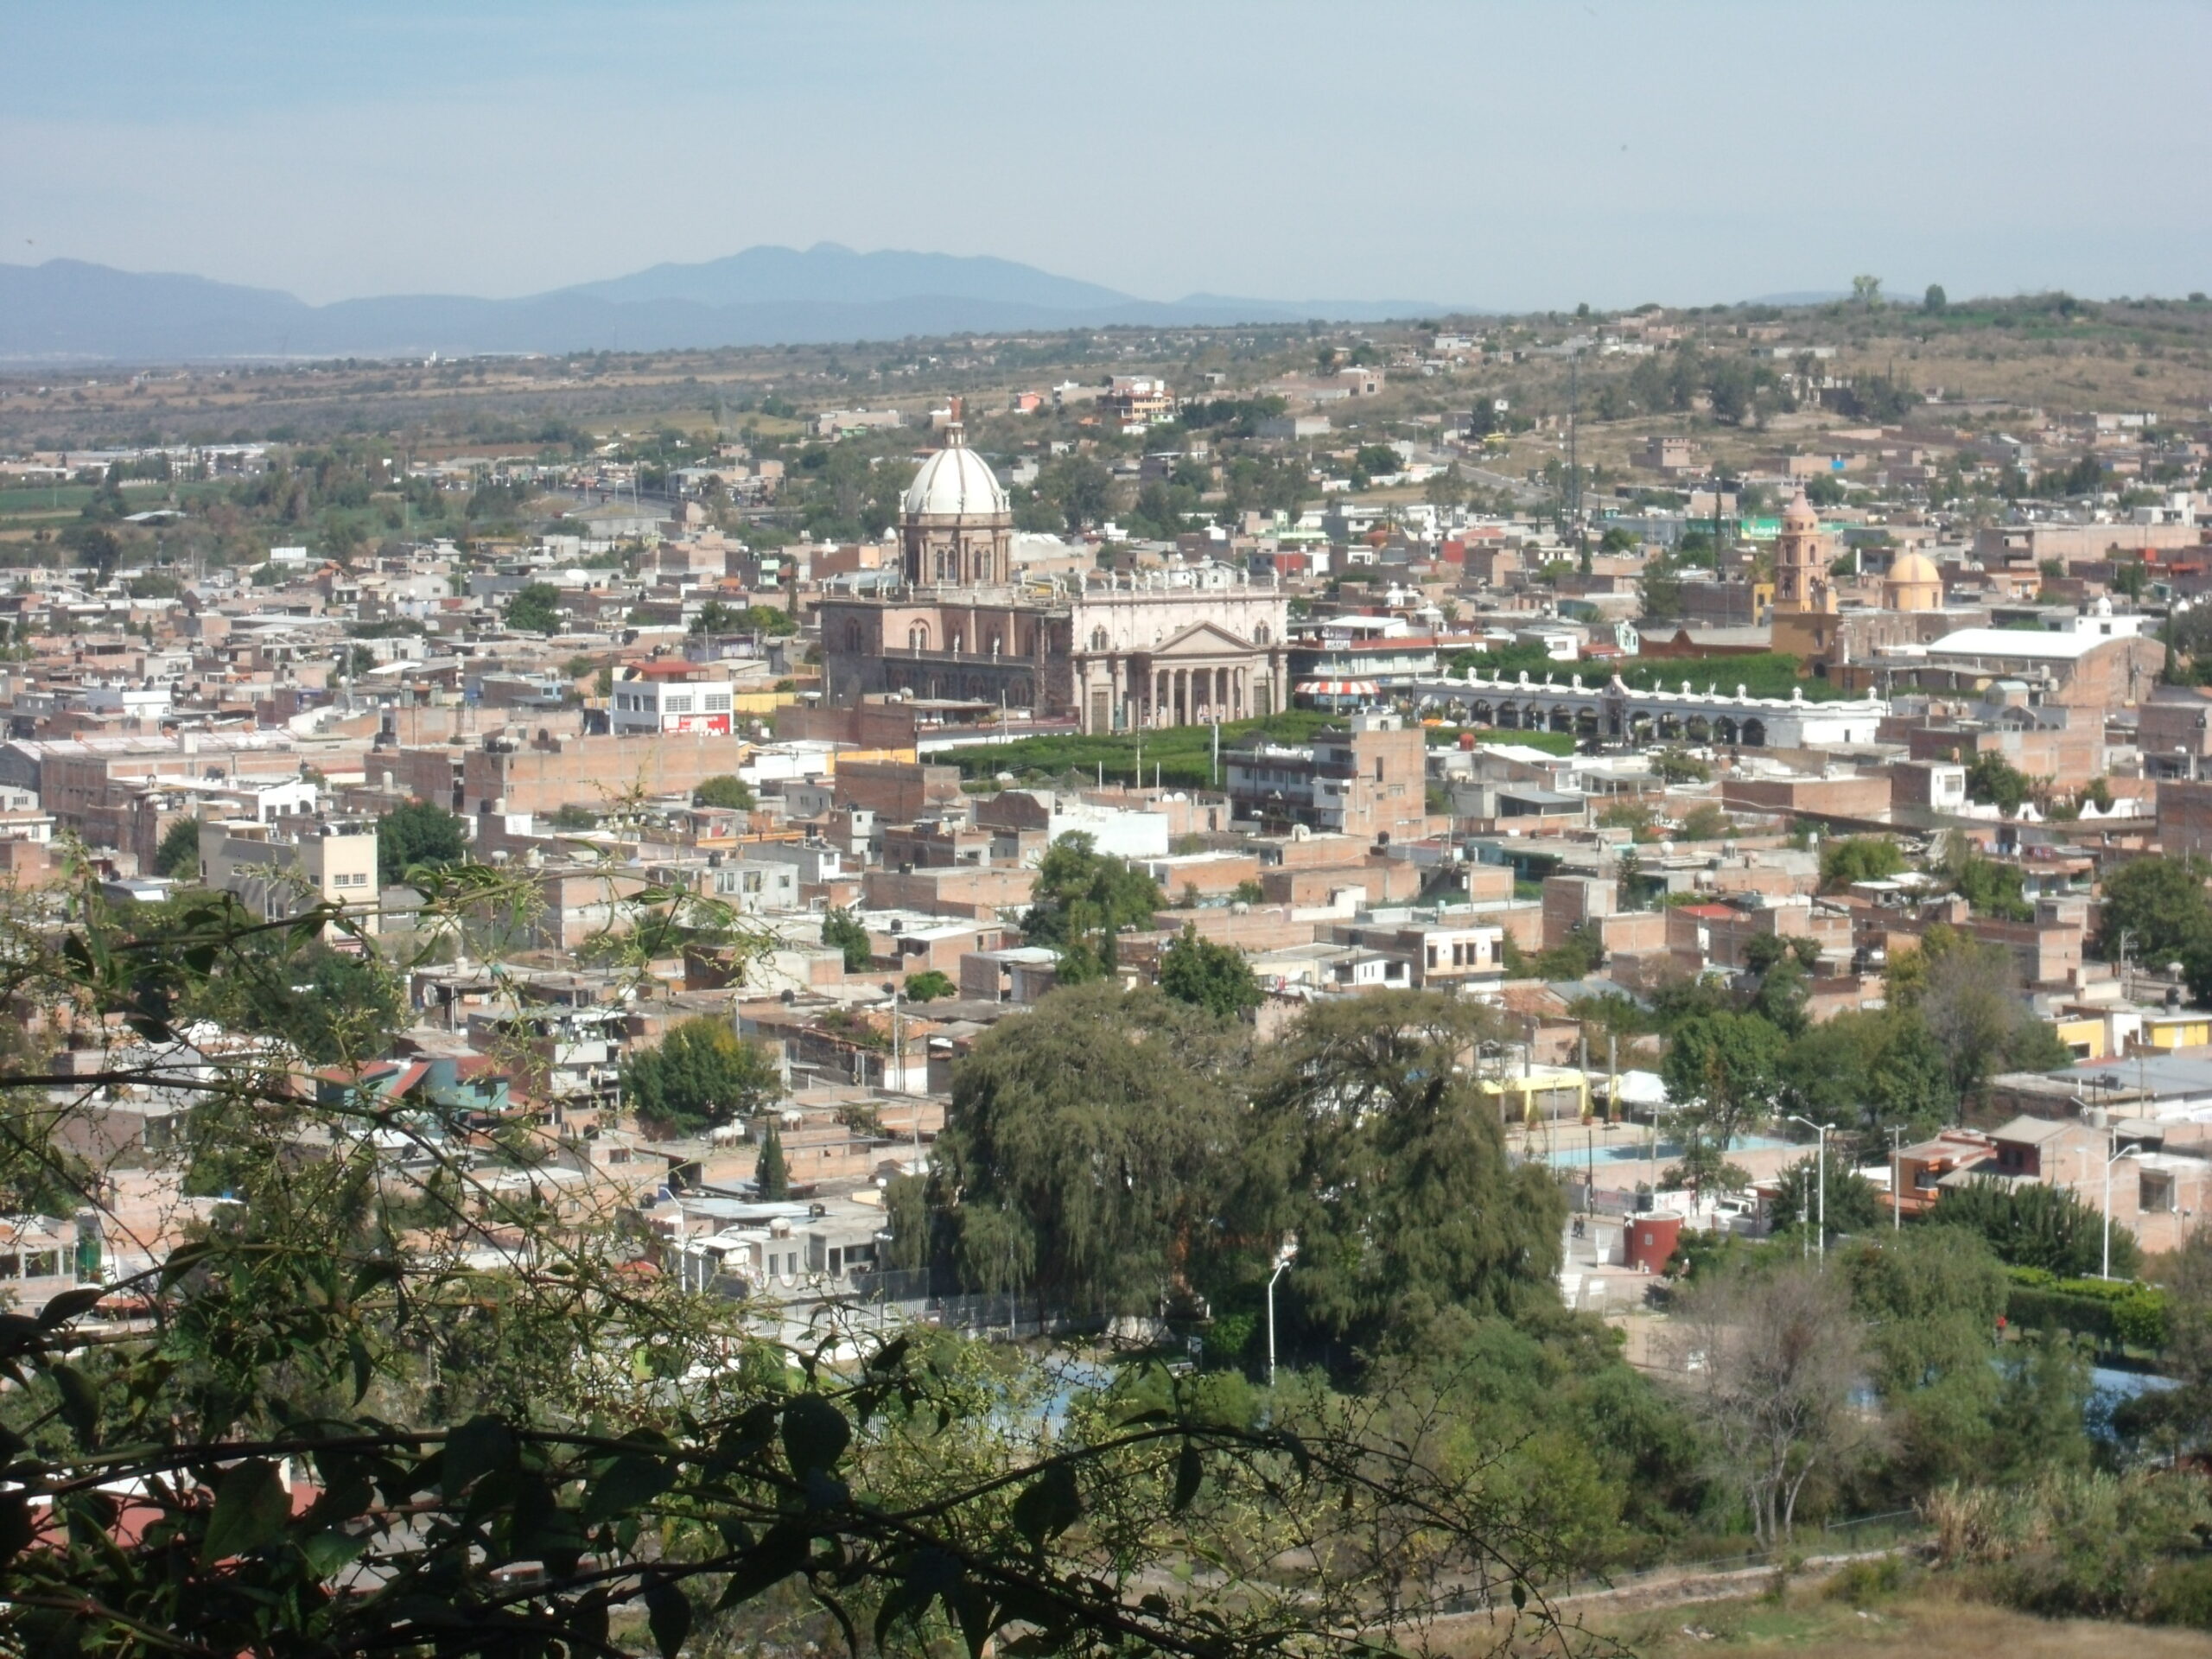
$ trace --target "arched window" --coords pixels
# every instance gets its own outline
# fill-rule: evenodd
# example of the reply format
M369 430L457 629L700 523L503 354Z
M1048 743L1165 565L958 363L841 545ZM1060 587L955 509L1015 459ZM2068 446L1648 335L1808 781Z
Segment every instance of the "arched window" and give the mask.
M844 647L849 653L858 654L865 650L863 630L859 621L847 622L844 631Z
M911 625L908 633L908 643L910 649L918 652L929 649L929 627L925 622L917 621Z
M1102 627L1094 629L1090 639L1090 649L1095 652L1102 652L1107 649L1108 640L1107 631Z
M1254 634L1255 644L1264 646L1271 642L1270 629L1267 624L1262 623L1256 626Z

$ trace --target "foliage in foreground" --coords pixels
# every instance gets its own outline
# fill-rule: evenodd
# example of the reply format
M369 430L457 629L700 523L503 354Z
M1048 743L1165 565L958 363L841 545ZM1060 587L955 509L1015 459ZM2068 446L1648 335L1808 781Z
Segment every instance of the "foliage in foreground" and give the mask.
M47 1131L107 1088L163 1086L192 1092L193 1137L224 1149L230 1202L207 1207L186 1243L123 1287L92 1286L56 1299L41 1318L0 1317L0 1643L27 1654L486 1655L728 1654L769 1641L914 1654L1004 1642L1027 1654L1355 1655L1407 1644L1446 1604L1496 1607L1519 1636L1556 1643L1539 1592L1565 1566L1557 1528L1498 1442L1467 1431L1431 1389L1370 1397L1287 1389L1264 1421L1217 1380L1067 1378L952 1338L857 1336L830 1313L819 1341L786 1349L755 1335L747 1308L646 1270L630 1233L554 1208L553 1151L516 1140L488 1164L438 1111L358 1091L301 1096L281 1056L184 1053L164 1011L229 976L256 927L212 905L151 940L111 918L89 889L67 929L10 914L0 973L16 1003L112 1036L110 1069L82 1077L83 1099L48 1103L29 1071L0 1077L10 1123L0 1173L102 1196ZM137 1302L137 1325L98 1324L92 1304L116 1289ZM342 917L321 908L283 930L301 945Z

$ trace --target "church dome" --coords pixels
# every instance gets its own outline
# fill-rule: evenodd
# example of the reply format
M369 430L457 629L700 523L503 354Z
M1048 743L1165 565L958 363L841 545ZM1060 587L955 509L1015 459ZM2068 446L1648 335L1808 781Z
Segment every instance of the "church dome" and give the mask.
M1801 487L1785 510L1783 521L1786 529L1818 530L1817 514Z
M904 511L911 517L982 518L1009 513L1009 499L987 462L966 447L957 428L948 432L948 444L925 461L904 498Z
M1910 551L1897 557L1891 564L1883 582L1884 608L1893 610L1931 610L1942 608L1943 599L1942 580L1936 566L1923 555Z

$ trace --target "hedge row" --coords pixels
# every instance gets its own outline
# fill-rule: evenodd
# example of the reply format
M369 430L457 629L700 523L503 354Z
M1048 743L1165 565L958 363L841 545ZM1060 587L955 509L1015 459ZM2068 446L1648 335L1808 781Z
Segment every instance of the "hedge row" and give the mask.
M2062 1330L2133 1349L2152 1351L2164 1348L2170 1335L2167 1298L2163 1289L2133 1281L2060 1278L2041 1268L2015 1268L2008 1270L2012 1283L2007 1303L2007 1320L2014 1326L2036 1330Z

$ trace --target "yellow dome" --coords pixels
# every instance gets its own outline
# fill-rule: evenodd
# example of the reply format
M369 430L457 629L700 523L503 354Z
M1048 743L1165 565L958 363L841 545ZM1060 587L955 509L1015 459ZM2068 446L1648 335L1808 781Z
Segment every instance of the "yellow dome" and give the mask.
M1883 583L1884 606L1885 609L1907 611L1942 609L1943 601L1942 578L1936 564L1923 555L1910 551L1894 560Z

